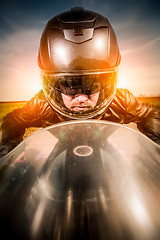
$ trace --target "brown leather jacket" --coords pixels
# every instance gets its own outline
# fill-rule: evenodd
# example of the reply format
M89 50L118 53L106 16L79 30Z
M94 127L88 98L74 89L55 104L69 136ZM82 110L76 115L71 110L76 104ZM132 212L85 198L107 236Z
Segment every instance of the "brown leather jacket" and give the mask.
M2 127L2 144L6 146L7 144L9 151L12 149L23 140L23 136L26 128L33 127L46 127L52 125L61 121L54 110L50 106L46 99L42 90L38 94L33 97L30 101L25 104L23 108L19 108L14 110L6 115L3 120ZM101 119L104 120L125 124L132 122L136 123L139 130L154 141L160 144L160 119L159 114L156 109L148 105L140 103L133 95L131 92L126 89L117 89L116 94L112 102L103 115Z

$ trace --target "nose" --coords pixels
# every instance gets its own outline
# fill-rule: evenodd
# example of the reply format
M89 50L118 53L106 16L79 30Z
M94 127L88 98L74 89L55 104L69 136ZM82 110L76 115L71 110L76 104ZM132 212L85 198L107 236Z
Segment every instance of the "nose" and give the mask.
M75 96L75 100L78 102L82 103L88 100L88 96L83 94L78 94L80 95Z

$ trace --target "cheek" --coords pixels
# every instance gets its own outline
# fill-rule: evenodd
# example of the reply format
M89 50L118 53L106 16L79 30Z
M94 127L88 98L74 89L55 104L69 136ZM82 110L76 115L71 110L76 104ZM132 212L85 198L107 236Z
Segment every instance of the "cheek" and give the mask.
M70 108L71 107L72 99L73 101L72 97L69 96L62 93L62 97L64 104L67 108Z
M90 96L90 100L95 106L97 104L99 96L99 92L91 95Z

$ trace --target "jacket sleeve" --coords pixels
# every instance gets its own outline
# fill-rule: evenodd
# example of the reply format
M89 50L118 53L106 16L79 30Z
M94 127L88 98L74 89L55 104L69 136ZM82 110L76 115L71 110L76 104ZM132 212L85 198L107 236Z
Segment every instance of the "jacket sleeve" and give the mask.
M32 127L41 127L42 123L40 115L40 107L41 102L39 102L36 96L35 96L21 108L18 108L9 113L4 117L2 125L2 144L8 147L8 152L12 149L22 141L25 130L25 128Z
M159 144L160 144L160 112L158 109L158 108L151 106L147 104L142 103L129 91L125 89L125 106L126 112L125 119L125 123L133 122L137 123L137 128L144 134L155 142Z

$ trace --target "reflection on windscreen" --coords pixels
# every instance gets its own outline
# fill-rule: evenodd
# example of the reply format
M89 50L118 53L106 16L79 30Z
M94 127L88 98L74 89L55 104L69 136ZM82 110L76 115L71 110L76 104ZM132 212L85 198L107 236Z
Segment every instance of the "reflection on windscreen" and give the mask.
M133 155L139 154L140 152L140 145L138 140L139 136L138 134L136 135L131 131L126 131L126 129L124 128L117 128L115 132L110 136L108 137L108 141L119 153L119 154L124 156L124 158L127 154L129 158L130 157ZM127 142L127 146L126 144Z
M39 170L39 166L40 168L45 162L48 157L53 150L58 141L58 139L52 134L48 131L44 131L39 134L35 135L32 136L34 137L29 138L24 145L25 145L25 151L24 149L25 155L25 157L24 155L26 161L31 161L32 159L32 165L36 168L34 169Z

